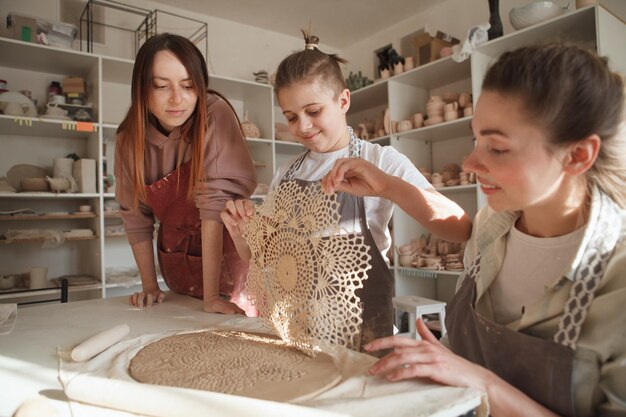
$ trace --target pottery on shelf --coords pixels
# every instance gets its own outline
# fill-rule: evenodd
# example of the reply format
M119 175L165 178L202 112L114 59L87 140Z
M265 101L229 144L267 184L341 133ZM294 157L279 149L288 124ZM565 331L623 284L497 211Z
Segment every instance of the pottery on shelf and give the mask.
M412 121L407 119L408 120L402 120L398 122L397 128L397 132L402 132L406 131L411 130L414 128Z
M422 113L415 113L411 118L412 123L414 128L418 128L423 126L424 122L424 118Z
M410 56L405 58L404 70L407 71L413 69L415 66L413 57Z
M22 178L20 181L20 190L23 192L39 192L43 191L44 192L50 190L49 185L46 178L38 178Z
M54 192L62 192L70 190L71 186L71 183L69 179L65 177L51 177L47 176L46 179L50 185L50 189Z
M488 0L489 6L490 16L489 21L490 27L488 30L488 39L491 40L503 36L503 27L501 19L499 13L499 0Z
M244 119L241 124L241 127L245 137L250 138L260 138L261 134L259 128L252 122L248 119L248 112L245 112Z
M563 14L567 8L563 8L557 4L551 1L537 1L528 4L522 7L512 8L509 13L509 19L514 29L519 30L559 16Z

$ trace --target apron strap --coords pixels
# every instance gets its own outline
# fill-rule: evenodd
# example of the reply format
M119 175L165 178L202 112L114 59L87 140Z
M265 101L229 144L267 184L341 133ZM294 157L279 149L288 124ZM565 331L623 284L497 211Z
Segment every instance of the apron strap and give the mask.
M588 221L597 223L583 254L574 278L574 282L570 290L570 295L565 305L564 313L559 322L558 330L554 337L555 342L575 350L577 342L580 336L581 328L604 274L605 269L617 243L621 229L621 219L619 207L605 194L597 189L599 195L597 217Z

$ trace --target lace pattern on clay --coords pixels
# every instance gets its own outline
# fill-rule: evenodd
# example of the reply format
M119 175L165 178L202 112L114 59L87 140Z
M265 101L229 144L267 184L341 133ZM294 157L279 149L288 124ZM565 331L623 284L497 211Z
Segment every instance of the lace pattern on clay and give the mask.
M266 319L284 341L310 355L319 350L319 346L326 343L345 346L351 348L358 346L360 328L362 323L360 301L354 292L362 287L370 266L369 247L362 236L340 233L338 204L334 195L325 194L318 183L302 186L293 181L285 181L267 197L264 203L256 208L256 213L246 226L244 234L252 253L249 276L247 281L248 291L261 316Z
M230 331L211 331L206 332L182 334L165 338L150 344L140 350L131 361L129 370L133 378L141 382L211 391L237 395L259 384L264 384L296 381L309 373L312 365L311 359L295 349L287 347L286 343L273 337L259 334Z

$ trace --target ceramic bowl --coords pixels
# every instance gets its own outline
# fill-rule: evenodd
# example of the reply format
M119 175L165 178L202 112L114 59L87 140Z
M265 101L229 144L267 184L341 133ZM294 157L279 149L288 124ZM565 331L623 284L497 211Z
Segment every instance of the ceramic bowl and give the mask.
M23 192L31 192L48 191L50 190L48 182L45 178L24 178L20 180L20 190Z
M509 19L514 29L519 30L559 16L566 10L557 4L551 1L537 1L518 8L512 8L509 13Z

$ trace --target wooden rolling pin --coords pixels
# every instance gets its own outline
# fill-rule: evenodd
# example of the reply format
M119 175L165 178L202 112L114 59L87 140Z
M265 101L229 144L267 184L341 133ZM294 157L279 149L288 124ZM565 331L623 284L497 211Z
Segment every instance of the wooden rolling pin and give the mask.
M70 354L73 361L80 362L85 361L90 359L112 346L124 338L130 331L128 324L122 324L109 329L108 329L96 334L74 347Z

